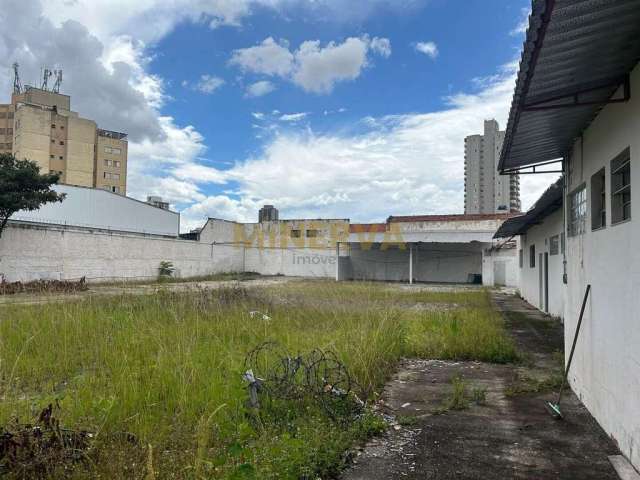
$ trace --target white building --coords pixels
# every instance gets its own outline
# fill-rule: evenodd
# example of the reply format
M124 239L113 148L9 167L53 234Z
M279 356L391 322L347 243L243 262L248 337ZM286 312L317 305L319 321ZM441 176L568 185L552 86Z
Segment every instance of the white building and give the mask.
M10 221L65 226L85 227L120 232L139 233L175 237L179 236L180 220L179 213L158 207L121 195L116 194L109 191L87 187L64 185L54 185L53 189L57 192L66 194L66 198L61 202L45 204L35 211L19 211L10 217Z
M483 283L483 250L492 246L494 233L507 218L508 214L491 214L487 215L452 215L392 216L384 224L351 224L348 242L340 242L338 255L340 264L337 274L337 280L363 280L446 283ZM511 265L509 273L505 272L505 281L517 282L514 278L517 273L515 261L503 265Z
M497 173L497 167L504 139L505 132L499 130L499 126L496 120L484 120L484 135L472 135L465 138L465 214L483 214L517 212L521 209L518 175L501 175Z
M495 234L495 238L510 239L519 236L518 263L520 283L520 294L530 304L551 315L563 318L566 290L563 279L564 272L565 238L563 227L562 193L563 189L562 178L549 188L526 214L507 220Z
M564 280L565 351L569 353L578 321L580 309L588 284L591 288L569 378L571 386L606 432L614 439L622 452L636 468L640 468L640 294L640 224L633 218L640 186L640 6L638 1L609 0L604 2L554 2L534 0L499 168L502 173L516 173L528 168L532 171L556 161L563 167L563 232L566 237ZM527 242L535 242L537 263L543 238L548 241L557 234L562 211L545 216L544 222L526 231ZM530 289L528 295L535 304L539 278L534 274L523 278L523 289ZM549 278L558 279L549 265ZM556 309L549 298L549 309Z

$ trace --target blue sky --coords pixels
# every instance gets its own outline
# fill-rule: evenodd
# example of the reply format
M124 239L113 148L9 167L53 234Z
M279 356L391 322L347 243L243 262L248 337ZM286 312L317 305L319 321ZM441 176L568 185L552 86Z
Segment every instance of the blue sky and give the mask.
M483 118L496 118L505 126L523 37L522 25L529 6L529 0L234 0L72 0L24 0L0 19L0 57L7 73L11 62L19 60L25 76L36 75L42 65L59 66L65 70L64 92L72 95L72 107L82 114L96 119L101 126L130 133L128 193L138 198L159 193L182 212L183 228L195 227L208 216L254 221L261 203L275 203L284 217L347 217L355 221L380 221L392 214L460 213L463 205L463 136L481 132ZM552 179L537 176L523 179L523 201L528 206ZM0 73L0 87L8 93L11 77ZM33 13L42 16L34 27Z

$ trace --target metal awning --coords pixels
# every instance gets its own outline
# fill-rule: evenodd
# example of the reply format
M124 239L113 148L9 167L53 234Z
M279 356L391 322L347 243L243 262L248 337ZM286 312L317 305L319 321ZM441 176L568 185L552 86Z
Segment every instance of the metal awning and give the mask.
M568 153L573 142L607 103L627 101L630 97L629 74L640 59L640 0L533 0L529 25L524 46L502 152L498 168L501 173L514 172L521 168L544 164L560 159Z
M561 177L545 191L532 208L523 215L517 217L513 217L505 221L494 235L494 238L509 238L526 233L532 227L542 222L544 218L562 208L563 192L563 178Z

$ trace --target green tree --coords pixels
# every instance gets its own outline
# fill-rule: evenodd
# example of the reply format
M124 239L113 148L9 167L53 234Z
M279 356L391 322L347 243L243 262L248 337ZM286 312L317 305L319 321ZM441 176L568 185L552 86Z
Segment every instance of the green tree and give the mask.
M37 210L41 205L51 202L60 202L65 198L65 194L58 193L50 187L59 181L59 175L50 173L40 175L40 169L34 161L16 159L12 154L0 154L0 237L10 217L19 210Z

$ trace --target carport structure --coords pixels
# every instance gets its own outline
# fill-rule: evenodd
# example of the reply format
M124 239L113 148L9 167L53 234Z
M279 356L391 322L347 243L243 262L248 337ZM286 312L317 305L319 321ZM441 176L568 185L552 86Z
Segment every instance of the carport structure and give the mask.
M448 283L482 283L482 260L483 250L491 247L495 232L510 214L492 214L487 215L444 215L390 216L385 223L371 224L351 224L348 241L337 242L337 257L336 280L361 280L415 282Z

